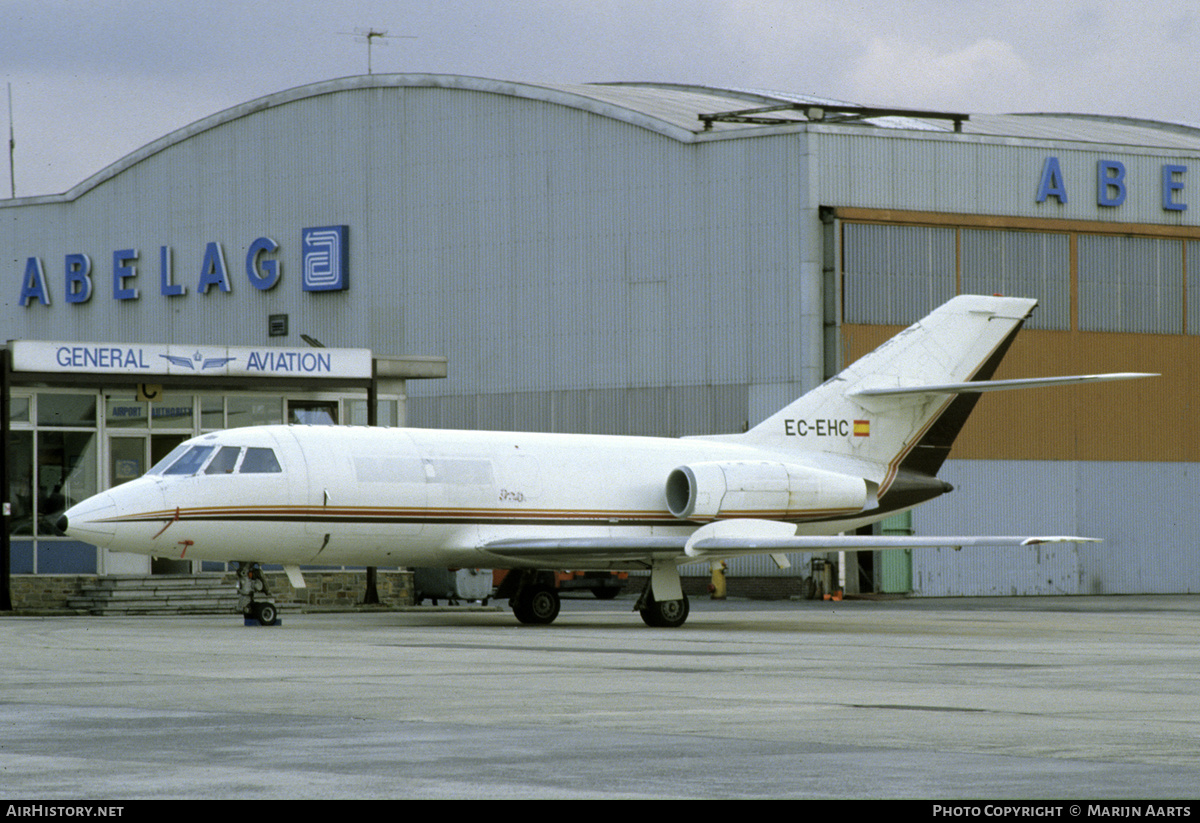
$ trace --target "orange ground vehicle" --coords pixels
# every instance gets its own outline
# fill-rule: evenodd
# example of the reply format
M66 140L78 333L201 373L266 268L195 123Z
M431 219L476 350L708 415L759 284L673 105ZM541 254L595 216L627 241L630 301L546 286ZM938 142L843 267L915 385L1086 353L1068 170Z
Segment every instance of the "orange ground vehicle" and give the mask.
M550 584L550 577L553 576L553 587L561 591L590 590L594 596L600 599L613 599L622 591L628 580L628 572L611 572L555 571L553 572L539 572L546 577L545 583ZM496 569L493 573L493 582L497 589L497 597L504 596L503 583L510 570Z

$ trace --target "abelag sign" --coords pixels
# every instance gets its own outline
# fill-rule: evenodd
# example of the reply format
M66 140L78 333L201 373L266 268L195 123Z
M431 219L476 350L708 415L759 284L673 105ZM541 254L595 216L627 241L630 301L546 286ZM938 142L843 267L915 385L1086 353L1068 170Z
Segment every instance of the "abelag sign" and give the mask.
M210 240L205 245L194 286L190 288L177 268L172 246L159 246L158 255L145 255L138 247L113 250L107 278L101 273L90 255L78 252L66 254L63 260L62 301L74 305L88 304L99 290L96 285L103 279L111 284L111 300L120 301L141 300L148 269L157 268L159 296L175 299L194 293L206 295L213 290L228 293L233 291L235 277L227 263L224 248L220 242ZM301 289L308 292L345 291L349 286L349 227L344 225L305 228L301 229ZM250 285L261 292L277 288L284 274L280 244L268 236L259 236L247 246L244 263L244 274ZM52 306L52 292L45 262L38 255L26 258L19 299L20 304L27 309L33 305Z

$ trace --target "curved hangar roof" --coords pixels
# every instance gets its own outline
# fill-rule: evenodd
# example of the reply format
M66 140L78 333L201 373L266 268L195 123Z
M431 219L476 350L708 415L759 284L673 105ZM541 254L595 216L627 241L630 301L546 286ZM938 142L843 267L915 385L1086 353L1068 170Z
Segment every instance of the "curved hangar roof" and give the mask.
M1123 117L1050 113L987 115L861 106L810 95L746 89L722 89L692 85L640 82L574 84L528 83L453 75L395 74L347 77L298 87L252 100L190 124L143 147L81 182L63 195L18 199L22 202L71 199L142 160L192 136L253 113L306 98L364 88L445 88L506 95L575 108L636 125L683 142L754 136L779 130L796 131L815 126L842 125L866 128L1082 142L1135 147L1200 150L1200 127Z

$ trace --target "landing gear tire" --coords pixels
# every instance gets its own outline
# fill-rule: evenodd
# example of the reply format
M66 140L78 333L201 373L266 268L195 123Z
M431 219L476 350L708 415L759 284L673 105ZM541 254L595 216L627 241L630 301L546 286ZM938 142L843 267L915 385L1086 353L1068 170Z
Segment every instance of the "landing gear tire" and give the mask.
M674 628L683 625L687 618L690 611L690 603L685 593L681 600L657 601L651 600L645 607L639 610L640 615L645 623L651 627Z
M547 586L538 586L527 588L512 600L512 607L515 615L520 622L533 625L547 625L553 622L558 616L561 604L557 591Z
M252 603L250 614L252 618L258 620L263 626L273 626L277 621L278 614L274 603Z

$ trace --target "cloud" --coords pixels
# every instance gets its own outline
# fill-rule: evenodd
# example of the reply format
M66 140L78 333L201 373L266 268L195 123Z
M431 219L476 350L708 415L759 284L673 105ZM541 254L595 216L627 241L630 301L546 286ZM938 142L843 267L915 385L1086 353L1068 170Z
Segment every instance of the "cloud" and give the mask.
M0 0L6 26L0 27L0 85L12 81L17 134L17 187L19 195L62 191L148 141L223 108L295 86L365 71L366 47L344 33L365 25L416 38L395 41L372 53L375 72L437 72L544 82L652 80L803 92L868 104L986 113L1013 111L1085 111L1200 122L1200 106L1193 91L1200 81L1200 19L1193 0L1161 0L1150 13L1144 0L1067 0L1050 4L931 0L860 0L837 4L814 0L513 0L501 4L462 0L418 0L404 5L382 0L330 0L297 3L298 13L282 14L275 5L216 0L168 4L153 0ZM0 135L8 127L0 100ZM0 157L0 181L8 164Z
M1034 75L1029 66L1007 42L991 38L982 39L958 50L938 51L928 46L875 36L868 42L865 53L847 74L853 96L862 102L910 107L980 111L980 100L989 100L992 108L1028 108Z

